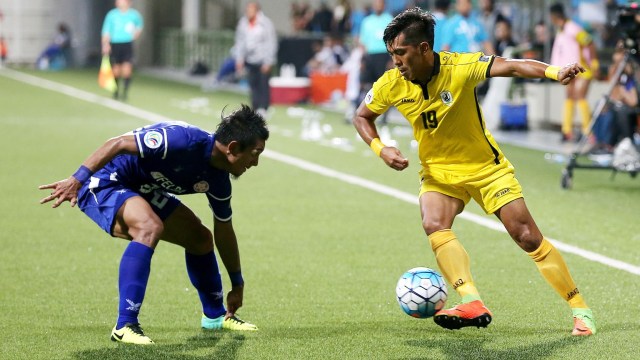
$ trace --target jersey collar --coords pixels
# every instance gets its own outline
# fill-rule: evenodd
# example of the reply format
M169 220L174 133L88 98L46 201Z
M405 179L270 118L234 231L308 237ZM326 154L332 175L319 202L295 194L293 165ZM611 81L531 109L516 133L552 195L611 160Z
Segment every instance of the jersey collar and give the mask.
M426 99L429 99L429 95L426 87L431 80L437 75L439 74L441 65L440 57L439 53L435 52L433 52L434 56L434 64L432 70L432 72L429 78L424 86L417 81L410 81L413 83L421 87L423 90Z

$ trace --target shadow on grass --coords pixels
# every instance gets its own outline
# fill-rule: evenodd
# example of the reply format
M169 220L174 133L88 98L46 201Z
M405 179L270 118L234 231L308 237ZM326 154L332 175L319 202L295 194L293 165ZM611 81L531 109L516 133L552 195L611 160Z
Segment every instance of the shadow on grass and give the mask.
M434 350L442 354L449 359L515 359L519 360L538 359L546 358L553 355L556 350L575 344L584 339L579 339L565 336L551 340L543 340L536 342L527 342L516 346L495 348L490 345L495 342L495 332L494 334L478 336L478 334L471 336L413 340L406 341L407 345L422 348L422 353L428 353ZM414 359L428 359L428 357L417 357Z
M74 358L83 360L96 359L104 360L113 359L128 359L147 360L166 359L187 360L210 359L236 359L238 351L243 345L245 340L245 336L228 332L223 332L213 333L204 331L200 334L189 338L184 343L164 344L156 344L148 346L143 346L115 343L100 349L92 349L80 351L74 354Z

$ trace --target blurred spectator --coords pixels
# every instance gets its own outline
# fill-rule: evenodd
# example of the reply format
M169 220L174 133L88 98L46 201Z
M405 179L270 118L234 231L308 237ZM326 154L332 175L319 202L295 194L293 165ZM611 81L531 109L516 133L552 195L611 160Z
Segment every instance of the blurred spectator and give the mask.
M299 2L293 2L291 5L291 13L292 25L294 32L302 32L308 30L309 23L313 17L313 11L307 2L297 3Z
M494 25L493 34L493 47L496 55L511 58L513 55L513 50L515 46L515 42L512 36L511 22L506 18L499 14ZM490 87L495 82L487 81L483 81L477 88L477 94L482 97L487 95ZM513 78L510 82L517 83L522 83L524 79L520 78Z
M4 66L5 63L7 58L8 52L8 48L4 37L2 36L0 36L0 67Z
M430 5L430 1L428 0L410 0L407 5L407 8L419 7L420 8L423 10L428 11L430 8L429 3ZM435 4L434 7L435 9Z
M533 38L530 45L530 49L534 52L531 58L541 61L545 62L549 62L549 59L545 58L545 49L547 45L552 49L554 39L550 36L550 31L544 21L542 20L535 24L533 31Z
M609 78L616 83L611 92L608 105L598 118L594 126L593 132L596 139L596 144L595 151L612 153L615 145L621 140L628 137L632 137L636 123L636 112L635 108L638 104L638 98L637 83L634 77L634 67L632 61L628 61L618 79L613 79L616 73L622 65L624 54L624 49L620 46L614 53L612 59L612 64L609 69Z
M598 34L592 38L598 47L602 47L601 38L607 18L607 14L605 1L601 0L572 0L572 4L575 10L576 10L577 18L581 25L594 34Z
M127 100L133 69L133 43L140 35L144 25L142 17L139 12L131 7L131 0L115 0L115 8L109 11L104 20L102 30L102 55L109 55L114 76L118 85L113 95L115 99L121 98ZM122 88L122 94L118 93Z
M480 12L479 19L483 26L490 42L494 43L494 30L496 26L498 19L504 17L495 7L494 0L480 0L478 1Z
M307 62L306 69L307 74L311 74L313 72L318 72L330 74L338 71L340 67L345 61L348 55L345 48L342 44L338 35L331 35L333 36L326 35L324 38L322 43L314 43L314 56Z
M441 51L442 47L443 31L446 27L446 25L448 18L449 9L451 4L451 0L435 0L434 7L432 14L435 20L434 37L433 51Z
M407 0L386 0L386 5L385 10L389 13L394 17L407 8Z
M37 67L42 70L51 69L61 69L66 67L70 63L71 35L67 25L63 23L59 23L57 28L57 32L52 41L39 56L36 62Z
M477 16L473 14L473 10L471 0L457 0L456 5L457 15L455 15L448 20L446 28L443 32L442 46L442 50L454 52L470 52L483 51L487 54L494 54L493 45L488 41L489 37Z
M347 74L347 80L345 96L348 102L347 108L345 112L345 120L350 123L355 113L355 110L359 104L361 92L360 83L360 76L362 60L364 54L364 50L361 45L356 45L350 52L348 57L341 67L340 71Z
M229 52L229 56L224 59L218 72L215 79L218 82L234 82L236 79L236 58L237 58L235 45L234 47L233 45Z
M354 42L358 42L362 22L366 16L368 16L372 11L371 6L366 5L359 9L355 9L351 12L350 21L351 32L351 36L355 39Z
M365 53L360 77L361 89L363 93L369 90L372 85L387 69L390 62L386 46L382 39L386 26L390 23L393 18L389 13L385 11L385 0L374 0L373 5L373 13L364 18L360 31L359 39Z
M591 80L598 71L599 63L596 54L595 46L591 37L580 25L567 18L564 11L564 6L560 3L556 3L550 6L550 20L557 30L551 56L551 65L563 66L569 63L578 62L585 68L586 72L579 74L576 79L566 86L566 98L564 106L562 129L562 141L578 140L582 134L586 135L591 119L591 114L589 104L586 99L587 94ZM573 137L573 126L574 108L577 104L581 119L581 135Z
M265 115L271 103L269 81L271 75L272 67L276 62L276 56L278 47L277 36L273 23L261 10L258 2L252 1L246 4L245 14L237 24L235 36L236 62L236 71L241 74L246 67L251 96L251 102L253 109Z
M331 29L333 17L333 13L331 9L330 9L326 0L321 0L319 8L315 12L311 21L308 26L308 30L317 33L330 33Z
M229 50L229 56L224 59L215 77L209 81L205 82L202 87L203 91L215 89L224 84L236 83L238 79L236 71L236 57L235 45Z
M337 4L333 10L333 16L332 20L331 31L333 34L337 34L342 37L349 34L351 25L350 21L351 15L351 5L349 0L339 0Z
M495 24L494 37L494 48L497 56L503 56L505 50L509 47L515 47L516 45L513 39L512 34L511 22L507 19L501 16L497 20Z

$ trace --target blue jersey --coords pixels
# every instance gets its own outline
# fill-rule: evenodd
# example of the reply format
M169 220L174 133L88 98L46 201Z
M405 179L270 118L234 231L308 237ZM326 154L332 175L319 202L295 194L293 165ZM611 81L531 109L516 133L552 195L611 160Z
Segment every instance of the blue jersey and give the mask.
M131 8L124 12L116 8L108 12L103 23L102 31L102 35L109 35L111 43L124 43L133 42L135 34L137 30L142 30L144 22L142 17L138 11Z
M232 210L230 204L232 188L228 172L210 166L210 160L215 141L215 135L183 122L165 122L142 127L131 132L135 137L139 154L135 155L126 154L118 155L92 176L88 183L84 185L79 194L79 202L81 208L101 206L114 191L123 193L127 190L131 190L149 201L155 210L163 208L163 202L170 200L166 194L180 195L198 193L206 194L215 218L221 221L231 220ZM95 221L108 231L112 224L114 214L110 214L106 220ZM109 205L117 211L126 198L115 200ZM157 211L162 219L169 215Z
M473 15L467 17L457 14L446 21L445 28L439 29L442 39L439 46L449 46L448 52L477 52L482 50L482 43L488 40L488 36L481 22Z

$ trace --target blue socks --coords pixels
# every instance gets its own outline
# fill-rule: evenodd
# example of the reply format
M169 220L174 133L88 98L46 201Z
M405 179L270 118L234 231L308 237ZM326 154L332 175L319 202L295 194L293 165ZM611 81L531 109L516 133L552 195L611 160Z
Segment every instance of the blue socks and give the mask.
M206 317L213 319L225 314L226 310L223 303L224 295L221 278L214 252L203 255L196 255L185 252L186 265L188 274L193 286L197 289L203 308L203 312Z
M131 241L124 252L120 263L119 272L119 314L116 327L118 330L128 323L138 324L138 316L144 297L150 273L150 266L151 258L154 252L153 249L135 241Z

